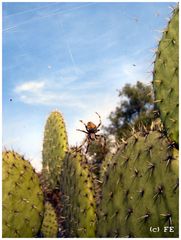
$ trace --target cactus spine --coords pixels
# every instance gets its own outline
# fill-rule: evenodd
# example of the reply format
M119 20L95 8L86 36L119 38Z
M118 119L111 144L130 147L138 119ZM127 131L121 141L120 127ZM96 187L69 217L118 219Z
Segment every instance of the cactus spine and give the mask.
M40 228L43 215L44 208L43 203L43 194L40 185L38 177L34 170L28 161L27 161L21 156L17 153L13 151L4 151L2 157L2 183L3 189L2 194L3 218L2 222L3 230L2 228L3 237L9 238L10 237L22 237L35 237Z

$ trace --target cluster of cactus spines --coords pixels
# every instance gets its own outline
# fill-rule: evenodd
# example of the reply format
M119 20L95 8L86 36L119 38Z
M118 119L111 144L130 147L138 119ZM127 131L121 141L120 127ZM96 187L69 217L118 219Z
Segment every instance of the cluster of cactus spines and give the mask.
M2 195L2 209L3 213L2 226L2 231L3 237L12 237L16 238L21 237L35 237L40 228L43 217L44 208L43 201L43 195L39 180L37 175L29 162L30 161L25 160L24 157L13 151L4 151L2 155L2 188L3 186Z
M50 114L50 115L47 120L45 128L44 137L42 156L43 160L42 164L43 166L42 174L46 187L51 190L57 188L59 188L59 179L63 160L68 149L68 143L64 120L60 112L55 111Z
M63 194L63 203L64 205L63 212L65 219L65 229L67 229L68 237L95 237L96 219L96 196L94 190L94 184L90 173L87 165L81 153L76 152L72 150L68 153L64 160L63 169L61 179L61 190Z
M45 204L45 209L43 221L41 228L41 231L43 235L43 237L48 238L55 238L57 237L58 229L58 225L56 213L51 203L47 202Z
M118 151L112 159L112 163L105 174L102 189L102 199L99 205L98 210L97 237L167 237L178 237L178 161L173 154L173 147L166 137L162 133L155 131L148 133L136 133L126 141L123 148ZM174 226L174 232L170 233L164 232L163 226ZM149 228L154 226L160 227L160 231L156 233L151 232Z
M153 84L155 96L155 103L160 113L161 118L170 138L178 144L179 130L179 121L178 117L179 107L179 77L178 79L179 71L179 9L178 7L173 10L173 15L171 19L168 24L167 28L164 30L162 38L158 46L154 67L153 76Z

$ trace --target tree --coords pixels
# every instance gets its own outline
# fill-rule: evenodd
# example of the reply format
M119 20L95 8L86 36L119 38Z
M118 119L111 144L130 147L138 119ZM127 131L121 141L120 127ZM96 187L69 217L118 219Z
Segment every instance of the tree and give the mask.
M135 130L139 130L140 127L144 125L145 127L149 128L151 124L153 117L152 111L153 109L153 97L152 90L151 86L145 85L145 84L138 81L135 85L131 86L130 84L126 84L121 91L120 89L119 91L119 95L117 96L121 97L120 105L116 107L115 111L111 112L110 117L109 115L110 125L107 127L105 127L106 133L109 134L115 135L116 139L126 138L130 136L131 134L131 126L135 128Z
M128 138L132 133L132 127L136 130L140 130L140 128L144 126L148 129L151 127L152 120L154 119L153 113L153 95L151 86L145 84L138 81L135 85L126 84L121 91L120 89L118 95L121 99L120 104L116 107L115 111L111 112L109 117L110 123L108 127L104 127L104 134L107 140L106 151L104 151L99 142L95 142L91 143L88 151L88 155L92 160L92 165L94 169L94 172L98 177L100 173L99 171L101 165L104 160L106 155L112 148L116 148L114 143L110 141L110 135L114 136L117 141L123 138Z

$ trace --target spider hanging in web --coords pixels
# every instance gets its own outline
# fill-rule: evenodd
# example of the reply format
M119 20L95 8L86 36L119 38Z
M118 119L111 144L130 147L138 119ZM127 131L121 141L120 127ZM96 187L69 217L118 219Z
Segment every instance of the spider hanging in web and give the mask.
M100 115L96 112L94 112L98 115L99 119L99 124L96 126L93 122L89 122L86 124L81 120L79 121L83 124L84 124L86 131L85 130L77 129L75 130L83 132L86 134L86 137L84 141L79 147L78 149L80 150L85 143L87 142L87 145L85 153L87 153L91 142L93 141L97 141L97 140L102 142L102 138L104 142L103 144L101 143L103 146L105 150L106 144L106 140L105 136L98 134L96 133L100 131L100 129L99 129L101 125L102 124Z

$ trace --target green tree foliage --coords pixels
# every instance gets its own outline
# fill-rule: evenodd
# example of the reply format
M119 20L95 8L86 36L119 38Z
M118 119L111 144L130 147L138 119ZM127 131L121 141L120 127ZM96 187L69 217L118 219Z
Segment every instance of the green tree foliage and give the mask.
M96 141L91 143L87 154L95 160L91 163L94 169L94 173L99 177L99 170L101 165L104 160L106 155L110 150L111 147L115 148L115 144L111 143L108 136L113 135L118 141L122 138L128 138L131 134L133 128L136 130L140 130L140 128L145 127L149 130L154 117L152 111L153 113L153 98L152 87L138 81L135 85L126 84L121 91L120 89L118 95L121 99L119 104L112 113L111 111L109 118L110 122L109 127L104 127L103 131L102 131L106 138L106 146L105 151L102 147L100 143Z
M122 138L126 138L130 136L132 127L136 130L140 130L139 129L144 126L148 128L150 127L153 117L152 111L153 109L153 100L152 87L138 81L135 85L126 84L121 91L120 89L119 91L119 95L118 95L121 99L120 104L116 107L115 111L111 112L110 117L109 115L110 125L107 127L105 127L106 133L114 135L118 140Z

